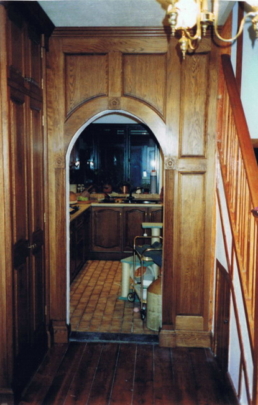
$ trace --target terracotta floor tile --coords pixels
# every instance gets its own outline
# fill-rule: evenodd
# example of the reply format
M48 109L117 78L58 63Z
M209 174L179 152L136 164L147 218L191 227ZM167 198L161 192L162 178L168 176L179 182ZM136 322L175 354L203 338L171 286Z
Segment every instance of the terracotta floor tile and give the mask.
M104 312L102 320L103 319L102 323L103 322L110 322L112 318L112 314L105 314Z
M91 322L92 321L87 320L89 321L84 320L86 321L81 321L79 325L80 328L84 328L82 327L88 328L90 326Z
M146 320L143 322L140 317L140 313L133 311L134 307L140 308L140 302L131 303L126 300L118 300L121 293L121 286L122 266L120 261L89 261L85 267L79 274L71 285L71 326L72 330L90 332L134 333L153 334L158 334L158 332L152 331L146 327Z
M78 324L80 322L81 318L82 317L71 317L71 324L74 325Z
M79 302L81 303L79 304L86 304L88 302L89 298L90 297L85 297L83 296L81 297Z
M130 325L126 326L128 325L123 326L125 325L122 325L121 330L122 333L131 333L133 332L131 323Z
M93 315L93 313L85 313L83 314L81 319L83 320L81 321L88 321L92 319Z
M77 306L76 305L76 309L79 309L84 310L86 306L86 304L84 303L79 302Z

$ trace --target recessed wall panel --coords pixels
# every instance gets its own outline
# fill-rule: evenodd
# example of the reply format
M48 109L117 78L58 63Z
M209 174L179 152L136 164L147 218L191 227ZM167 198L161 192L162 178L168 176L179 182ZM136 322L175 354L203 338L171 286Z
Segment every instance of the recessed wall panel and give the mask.
M183 62L181 74L181 100L180 107L181 113L180 120L181 124L180 139L180 156L195 156L204 157L206 153L206 117L208 94L209 94L208 65L208 55L196 55L188 58Z
M178 184L179 188L178 214L178 231L177 260L176 267L180 269L177 280L177 315L202 315L203 309L204 268L205 242L205 197L204 193L205 183L205 174L201 173L179 173L179 180Z
M164 109L166 85L166 54L127 54L123 56L123 92L125 96L130 96L142 100L148 104L149 104L162 115L164 114Z
M93 54L81 55L66 55L65 60L65 81L66 103L66 116L79 105L93 98L101 96L106 96L108 93L108 56L105 54L91 55Z

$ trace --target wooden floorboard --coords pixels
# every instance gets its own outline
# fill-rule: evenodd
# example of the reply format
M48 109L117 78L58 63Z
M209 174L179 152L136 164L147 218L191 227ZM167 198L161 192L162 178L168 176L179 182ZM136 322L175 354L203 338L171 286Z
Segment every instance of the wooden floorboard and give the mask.
M25 399L25 403L36 405L41 404L47 393L54 379L59 368L61 363L65 356L68 348L68 344L60 344L56 345L48 351L42 363L38 369L31 382L28 389L22 395Z
M180 348L172 351L172 356L173 372L174 376L173 385L174 397L173 399L175 404L197 405L196 396L196 389L194 377L194 373L188 348ZM200 361L203 361L202 356L200 356Z
M66 400L65 401L65 405L85 404L88 402L91 389L99 362L102 351L103 345L101 344L95 344L93 349L90 344L87 344L84 351L82 355L81 361L78 367L76 378L74 378L70 385Z
M89 399L86 405L99 405L108 404L110 399L110 395L112 391L113 381L113 377L115 372L117 359L119 348L119 344L104 344L103 347L100 359L92 386Z
M176 348L162 348L155 344L83 342L71 342L67 345L57 345L48 352L43 362L28 387L24 391L18 405L45 405L136 405L140 404L153 405L237 405L238 403L231 388L217 366L212 354L208 349Z
M175 399L174 378L174 374L172 364L172 351L165 348L159 348L158 350L154 350L154 405L172 404L176 403Z
M111 395L112 399L112 404L122 405L131 405L134 386L135 363L135 359L137 354L137 345L133 344L122 344L120 346L119 353L116 370L113 382L112 393Z

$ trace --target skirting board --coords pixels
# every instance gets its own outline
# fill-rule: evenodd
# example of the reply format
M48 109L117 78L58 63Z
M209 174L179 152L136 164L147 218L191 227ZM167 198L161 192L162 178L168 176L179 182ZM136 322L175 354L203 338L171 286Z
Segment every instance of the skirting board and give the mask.
M164 347L194 347L211 348L211 332L195 331L169 330L161 329L159 336L159 346Z

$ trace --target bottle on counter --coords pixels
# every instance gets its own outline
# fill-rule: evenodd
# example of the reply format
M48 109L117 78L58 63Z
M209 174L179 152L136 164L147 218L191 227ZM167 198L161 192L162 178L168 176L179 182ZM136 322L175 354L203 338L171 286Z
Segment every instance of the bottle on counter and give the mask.
M153 194L157 193L157 174L156 170L152 170L151 172L150 179L150 190L151 194Z

